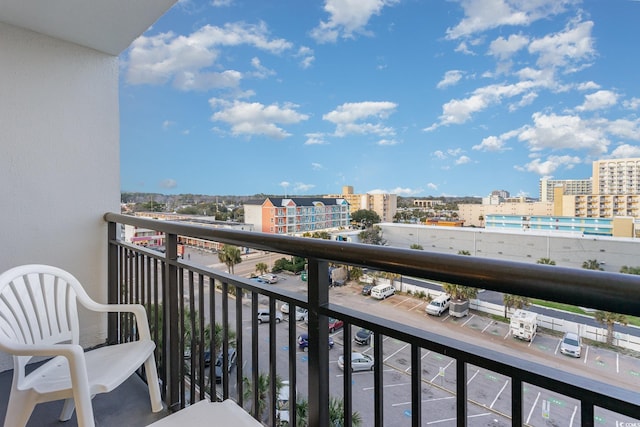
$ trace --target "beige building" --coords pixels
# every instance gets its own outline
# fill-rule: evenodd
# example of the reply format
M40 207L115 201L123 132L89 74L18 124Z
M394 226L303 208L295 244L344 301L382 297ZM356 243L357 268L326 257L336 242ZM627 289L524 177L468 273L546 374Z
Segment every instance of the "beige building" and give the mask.
M529 217L532 216L550 216L554 215L554 204L551 202L509 202L495 205L483 204L458 204L458 213L459 219L464 221L464 226L471 226L480 227L484 226L484 219L488 214L505 215L517 215Z
M593 194L608 195L636 195L640 194L640 158L626 158L622 159L612 159L593 161Z
M353 186L343 186L341 195L330 195L324 196L330 198L344 198L350 205L350 212L352 213L358 210L371 210L377 213L382 222L392 222L397 211L397 195L385 193L368 194L354 194Z
M553 180L551 179L541 179L539 185L539 200L542 202L554 202L554 189L559 186L563 188L565 195L584 195L593 194L592 178L588 179Z

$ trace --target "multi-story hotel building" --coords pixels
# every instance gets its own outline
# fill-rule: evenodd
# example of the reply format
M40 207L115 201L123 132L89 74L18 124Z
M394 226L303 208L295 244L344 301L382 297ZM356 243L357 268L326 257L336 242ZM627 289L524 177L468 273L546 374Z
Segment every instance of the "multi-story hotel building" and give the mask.
M640 195L640 158L626 158L622 159L612 159L593 161L593 194L606 195Z
M565 180L541 179L539 185L539 200L542 202L554 202L554 189L557 187L562 187L565 195L586 195L593 194L592 178L588 179L571 179Z
M328 195L325 197L334 198L342 198L348 202L350 206L350 212L352 213L358 210L371 210L377 213L382 222L392 222L397 211L397 195L385 193L365 194L354 194L353 186L343 186L341 195Z
M274 234L291 234L295 235L313 231L346 228L350 226L350 217L349 204L344 198L324 198L302 197L281 198L272 197L259 201L249 201L244 204L245 223L253 225L255 230Z

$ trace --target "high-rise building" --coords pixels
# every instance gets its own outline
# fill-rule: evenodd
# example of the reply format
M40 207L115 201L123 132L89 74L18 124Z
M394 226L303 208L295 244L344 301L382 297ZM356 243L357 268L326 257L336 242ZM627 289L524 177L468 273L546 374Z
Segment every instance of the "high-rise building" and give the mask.
M350 212L352 213L358 210L371 210L377 213L382 222L392 222L397 211L397 195L385 193L361 194L354 194L353 186L343 186L341 195L328 195L324 197L333 198L342 198L348 202L350 206Z
M604 195L640 195L640 158L625 158L623 159L610 159L593 161L593 194Z
M560 185L563 189L563 195L586 195L594 193L593 192L592 178L587 179L571 179L565 180L545 179L541 179L539 185L539 200L542 202L554 202L554 189Z

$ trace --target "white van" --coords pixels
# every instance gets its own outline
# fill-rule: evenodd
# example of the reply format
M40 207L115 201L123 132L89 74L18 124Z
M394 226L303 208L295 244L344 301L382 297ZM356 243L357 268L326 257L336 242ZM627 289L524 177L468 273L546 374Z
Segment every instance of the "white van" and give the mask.
M448 309L450 305L451 297L447 294L443 294L430 302L427 306L425 310L427 314L440 316L444 311Z
M537 313L519 309L514 312L514 313L510 321L510 331L513 337L527 341L531 341L535 336L537 329Z
M378 285L372 288L371 291L371 297L378 299L384 299L389 296L391 296L395 294L395 289L396 288L391 285L387 285L383 284L384 285Z

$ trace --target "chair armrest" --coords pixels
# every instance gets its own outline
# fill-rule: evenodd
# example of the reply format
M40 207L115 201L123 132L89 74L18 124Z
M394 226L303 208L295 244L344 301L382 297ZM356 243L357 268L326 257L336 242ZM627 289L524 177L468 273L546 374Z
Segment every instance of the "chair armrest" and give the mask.
M87 309L97 312L116 313L128 312L134 314L136 322L137 330L141 340L150 340L151 338L146 310L142 304L101 304L90 299L88 300L79 300Z

